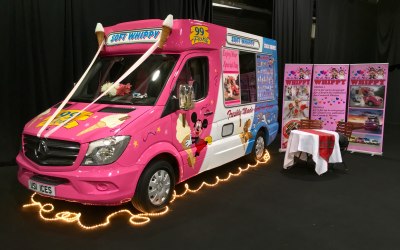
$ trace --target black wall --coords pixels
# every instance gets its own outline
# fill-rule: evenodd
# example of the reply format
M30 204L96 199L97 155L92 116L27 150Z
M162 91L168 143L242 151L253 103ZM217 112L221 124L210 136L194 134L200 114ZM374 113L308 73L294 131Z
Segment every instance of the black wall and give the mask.
M385 120L386 124L400 124L400 99L398 95L400 91L400 1L396 0L305 0L274 0L273 37L278 41L279 65L279 77L280 89L282 89L283 68L285 63L316 63L320 64L337 63L382 63L389 62L390 70L389 69L388 95L386 101L386 115ZM316 32L315 39L310 38L311 26L313 16L316 17ZM279 96L281 104L281 90Z
M105 26L127 21L151 18L158 18L163 19L169 14L173 14L175 18L189 18L207 21L211 21L211 0L171 0L167 1L159 0L120 0L116 1L98 0L0 0L0 20L3 30L0 40L0 47L2 51L0 63L0 84L2 95L0 99L1 115L0 130L2 134L0 142L0 164L7 164L13 162L19 148L22 129L25 123L38 114L64 98L90 62L97 48L97 44L94 31L97 22L101 22Z
M19 148L20 135L24 124L39 113L62 99L68 92L87 66L97 47L94 32L95 24L99 22L106 26L126 21L150 18L163 18L170 13L176 18L190 18L208 21L212 20L211 0L147 0L120 0L116 1L102 0L0 0L0 22L4 30L0 39L1 56L0 65L0 85L2 95L0 99L1 115L0 130L2 134L0 141L0 165L13 162ZM255 13L249 11L231 12L221 9L215 9L215 23L243 31L274 38L278 41L280 77L282 80L283 64L288 63L361 63L390 62L390 67L386 119L387 123L400 124L400 114L398 93L400 93L400 1L396 0L275 0L272 15ZM315 40L310 39L312 16L317 16L317 31Z
M269 14L262 13L246 10L234 10L223 8L213 8L213 23L226 27L238 30L265 37L272 37L272 12Z

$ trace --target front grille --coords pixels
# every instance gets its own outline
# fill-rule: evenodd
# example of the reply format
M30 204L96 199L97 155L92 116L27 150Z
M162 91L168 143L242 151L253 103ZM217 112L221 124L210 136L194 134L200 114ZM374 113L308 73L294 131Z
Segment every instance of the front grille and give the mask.
M50 139L40 138L33 136L28 135L24 135L24 141L23 143L25 155L31 160L40 165L49 166L68 166L73 165L79 152L80 144L75 142L66 141Z
M62 184L68 183L69 182L68 180L63 178L53 177L41 175L35 175L31 177L31 181L32 180L45 184L56 186Z

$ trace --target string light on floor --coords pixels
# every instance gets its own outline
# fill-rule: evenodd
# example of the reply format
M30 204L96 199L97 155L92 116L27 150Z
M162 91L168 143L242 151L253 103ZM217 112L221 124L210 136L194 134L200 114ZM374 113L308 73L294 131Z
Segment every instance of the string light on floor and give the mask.
M143 225L150 222L150 218L155 217L161 216L165 214L169 211L169 207L165 207L163 211L156 213L143 213L133 214L129 209L123 209L112 213L108 215L103 223L98 224L89 226L82 223L81 218L80 220L82 214L68 211L62 211L57 213L51 217L47 217L43 214L48 214L54 211L55 209L54 205L50 203L43 204L35 200L36 192L31 197L31 203L23 205L24 208L29 207L35 206L39 208L38 212L41 219L45 221L58 221L66 223L72 223L76 222L80 227L87 230L91 230L106 226L110 224L111 218L117 215L122 214L127 214L129 217L129 223L136 226Z
M126 208L107 215L103 223L92 225L85 225L81 220L82 214L80 213L65 211L58 212L54 214L55 208L52 203L47 203L43 204L40 202L35 200L36 192L30 197L30 203L23 205L23 208L35 207L38 208L38 214L42 220L52 222L56 221L66 223L75 223L84 230L92 230L108 226L111 222L112 218L118 215L124 214L128 216L130 225L137 226L146 224L150 222L151 218L159 217L168 213L169 209L167 206L161 212L155 213L139 213L135 214ZM217 175L214 183L202 182L200 186L195 189L191 189L187 183L184 185L185 189L182 193L178 194L174 191L173 197L171 203L189 193L195 193L206 187L214 187L220 183L225 182L232 178L238 176L252 168L258 167L260 164L264 164L269 161L270 157L269 152L265 150L265 154L263 160L258 162L254 165L249 164L244 168L239 167L237 173L231 173L230 171L226 178L219 178Z

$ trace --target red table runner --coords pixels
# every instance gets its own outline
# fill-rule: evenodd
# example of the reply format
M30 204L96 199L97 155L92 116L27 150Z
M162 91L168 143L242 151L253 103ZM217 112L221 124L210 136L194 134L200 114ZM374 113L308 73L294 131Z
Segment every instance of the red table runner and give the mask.
M329 133L322 132L314 129L300 129L300 131L309 132L307 133L315 134L319 136L319 155L329 163L329 159L333 151L333 150L335 143L335 137L333 134Z

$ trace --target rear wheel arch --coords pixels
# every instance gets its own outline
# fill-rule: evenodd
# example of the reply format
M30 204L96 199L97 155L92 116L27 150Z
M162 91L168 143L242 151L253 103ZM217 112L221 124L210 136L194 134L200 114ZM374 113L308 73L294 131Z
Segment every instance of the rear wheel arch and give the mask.
M251 151L249 154L247 154L245 158L251 163L253 164L257 162L258 161L262 160L263 155L264 156L267 143L265 133L266 130L262 128L260 128L257 132L255 137L254 138L254 142L252 146Z
M268 145L269 143L269 130L267 126L262 126L256 131L255 135L257 135L260 131L263 132L264 136L265 145Z

